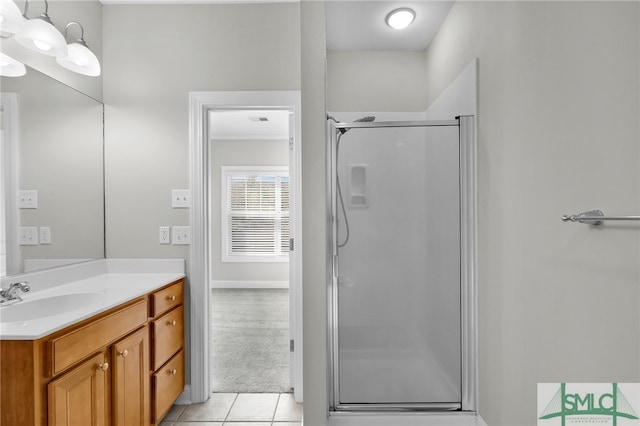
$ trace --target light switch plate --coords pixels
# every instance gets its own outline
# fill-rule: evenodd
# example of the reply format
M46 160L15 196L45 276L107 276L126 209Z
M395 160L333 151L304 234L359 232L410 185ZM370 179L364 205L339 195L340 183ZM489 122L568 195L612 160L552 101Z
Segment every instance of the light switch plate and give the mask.
M38 190L18 190L18 208L23 209L37 209L37 200Z
M174 245L189 245L191 242L190 230L190 226L172 226L172 240Z
M18 241L19 245L38 245L38 227L20 227L18 231Z
M178 190L172 190L172 208L190 208L191 204L191 194L190 190L186 189L182 189Z

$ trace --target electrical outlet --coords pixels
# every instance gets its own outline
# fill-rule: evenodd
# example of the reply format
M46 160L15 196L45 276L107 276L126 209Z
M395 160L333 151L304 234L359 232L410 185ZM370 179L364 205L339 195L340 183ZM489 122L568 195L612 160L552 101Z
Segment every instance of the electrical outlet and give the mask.
M19 227L18 239L19 245L38 245L38 227Z
M188 245L191 243L190 226L174 226L172 229L172 240L174 245Z
M49 227L40 227L39 230L39 243L42 244L51 244L51 231Z
M189 208L191 205L191 195L190 190L186 189L181 190L172 190L172 208Z
M171 237L170 233L171 227L167 226L161 226L159 229L159 243L162 244L170 244L171 242Z
M18 208L23 209L37 209L37 200L38 190L18 190Z

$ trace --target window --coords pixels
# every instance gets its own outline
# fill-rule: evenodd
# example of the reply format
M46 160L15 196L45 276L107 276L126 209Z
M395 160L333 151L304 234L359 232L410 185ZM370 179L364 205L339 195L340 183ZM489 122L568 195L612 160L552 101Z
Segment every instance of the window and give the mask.
M262 166L244 167L222 166L222 262L287 262L289 249L289 180L287 167L266 167Z

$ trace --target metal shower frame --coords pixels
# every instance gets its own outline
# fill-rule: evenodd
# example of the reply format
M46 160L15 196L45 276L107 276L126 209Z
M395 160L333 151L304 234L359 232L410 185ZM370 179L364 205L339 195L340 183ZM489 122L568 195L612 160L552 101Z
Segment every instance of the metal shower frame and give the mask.
M453 412L446 404L341 404L339 399L338 327L337 244L337 209L336 178L337 174L336 153L337 134L339 129L413 127L458 127L459 131L460 196L461 298L461 403L457 412L468 414L477 412L477 292L476 287L477 279L476 204L476 157L475 116L459 116L455 120L439 121L409 121L375 122L329 123L329 142L327 147L328 175L327 190L328 222L327 249L330 254L327 263L328 281L327 285L328 297L328 342L329 384L328 389L329 413L358 411L431 412Z

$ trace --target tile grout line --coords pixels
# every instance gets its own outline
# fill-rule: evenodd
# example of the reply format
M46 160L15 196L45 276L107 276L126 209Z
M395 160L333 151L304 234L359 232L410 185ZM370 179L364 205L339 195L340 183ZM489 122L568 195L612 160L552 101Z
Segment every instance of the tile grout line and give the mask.
M282 394L283 393L279 393L278 396L272 417L271 424L272 422L272 425L270 426L273 426L273 421L274 422L275 422L275 418Z
M240 394L241 393L236 393L236 395L226 414L224 419L222 423L224 424L227 420L230 413L238 398Z
M184 407L178 416L177 416L175 420L172 421L172 425L175 426L175 423L179 421L186 411L186 406L185 409ZM175 405L174 406L175 408ZM166 415L165 416L166 418ZM163 419L164 421L164 418Z

